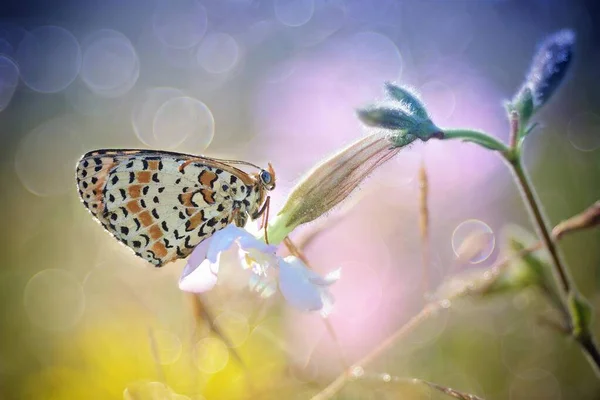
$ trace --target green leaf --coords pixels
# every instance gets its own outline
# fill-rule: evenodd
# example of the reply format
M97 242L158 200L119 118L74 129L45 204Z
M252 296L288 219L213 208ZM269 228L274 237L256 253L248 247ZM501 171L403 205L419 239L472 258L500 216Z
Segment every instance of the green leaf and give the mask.
M530 119L534 112L534 105L533 96L530 88L525 85L520 91L512 102L508 104L507 111L515 111L518 113L521 130L519 137L522 137L527 130L522 128L526 127Z
M591 306L578 293L574 292L569 294L568 303L569 310L572 317L572 321L573 335L577 338L585 337L590 335L590 327L592 320L593 311Z

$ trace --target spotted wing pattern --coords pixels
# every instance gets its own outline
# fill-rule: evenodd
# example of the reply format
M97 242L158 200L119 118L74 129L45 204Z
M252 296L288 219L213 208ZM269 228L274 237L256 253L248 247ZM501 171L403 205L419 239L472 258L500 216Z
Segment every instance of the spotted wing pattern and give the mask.
M186 257L202 241L232 222L235 208L246 208L255 196L247 196L254 191L253 182L246 173L223 163L206 158L176 153L135 150L123 150L113 151L106 150L87 153L79 162L77 168L77 180L80 196L84 204L97 220L117 239L134 250L137 255L159 267L175 259Z

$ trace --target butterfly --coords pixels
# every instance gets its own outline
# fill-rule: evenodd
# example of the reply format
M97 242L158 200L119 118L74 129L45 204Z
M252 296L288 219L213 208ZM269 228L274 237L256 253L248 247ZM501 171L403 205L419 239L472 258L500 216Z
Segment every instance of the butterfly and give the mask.
M125 149L113 150L109 149L88 152L79 160L76 170L76 179L81 201L97 221L118 240L134 250L135 254L158 267L177 259L187 257L196 246L216 232L233 222L240 227L244 227L248 219L268 218L269 200L267 193L275 188L275 173L270 163L267 170L245 161L223 160L200 156L164 151ZM258 172L248 173L233 166L239 164L256 168Z

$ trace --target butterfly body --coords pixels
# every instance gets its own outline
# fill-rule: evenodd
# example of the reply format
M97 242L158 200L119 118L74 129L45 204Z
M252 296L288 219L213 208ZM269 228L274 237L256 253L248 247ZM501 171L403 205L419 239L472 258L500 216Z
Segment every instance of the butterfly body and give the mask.
M270 173L264 170L250 174L230 164L235 163L252 164L234 161L226 161L179 153L144 150L100 150L86 153L77 164L77 183L81 200L94 217L117 239L134 250L137 255L157 266L188 256L195 247L215 232L233 222L242 227L249 217L255 220L264 210L266 191L274 188L274 178L265 183L265 178L271 178Z

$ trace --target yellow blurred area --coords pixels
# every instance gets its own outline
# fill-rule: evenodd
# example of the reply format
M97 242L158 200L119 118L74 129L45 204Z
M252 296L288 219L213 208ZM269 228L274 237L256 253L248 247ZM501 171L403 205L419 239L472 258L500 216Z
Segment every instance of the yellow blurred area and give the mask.
M156 338L156 331L151 320L141 318L134 313L123 313L119 317L79 329L63 339L53 348L51 364L29 377L22 395L22 399L47 399L51 400L84 399L128 399L143 400L166 399L243 399L254 398L253 393L271 391L273 386L285 378L285 353L273 343L273 326L259 326L253 329L247 340L235 349L243 361L243 365L230 355L226 347L217 337L210 335L196 341L193 333L181 338L182 350L178 358L164 361L160 356L166 354ZM213 343L198 351L198 343ZM172 389L174 398L166 396ZM161 384L168 386L161 395L162 388ZM142 382L156 382L149 386ZM208 372L207 365L215 366Z

